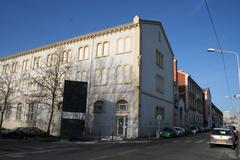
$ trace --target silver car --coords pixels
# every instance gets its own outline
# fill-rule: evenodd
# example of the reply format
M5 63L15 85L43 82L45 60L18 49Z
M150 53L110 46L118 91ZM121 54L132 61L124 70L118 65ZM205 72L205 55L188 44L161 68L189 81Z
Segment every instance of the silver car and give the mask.
M236 139L234 133L231 129L225 128L214 128L210 136L209 135L210 144L210 148L213 148L215 144L216 145L227 145L231 146L232 149L235 149L236 143Z

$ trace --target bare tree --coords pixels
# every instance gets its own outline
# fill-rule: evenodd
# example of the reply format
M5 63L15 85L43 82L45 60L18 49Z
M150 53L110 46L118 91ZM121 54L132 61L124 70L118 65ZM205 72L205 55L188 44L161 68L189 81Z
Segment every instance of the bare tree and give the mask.
M0 132L1 132L5 113L9 106L10 107L14 102L15 96L14 96L17 90L16 80L14 75L10 73L11 74L5 74L0 76L0 105L1 110L0 127Z
M31 78L33 81L38 87L38 94L30 94L29 96L36 102L40 103L44 103L44 105L49 107L50 112L47 130L48 135L50 135L50 130L52 122L54 112L58 106L59 100L63 95L63 88L64 80L71 67L69 59L70 58L68 52L64 51L65 50L61 48L50 54L48 55L46 61L40 66L43 66L35 70L35 73L32 73Z

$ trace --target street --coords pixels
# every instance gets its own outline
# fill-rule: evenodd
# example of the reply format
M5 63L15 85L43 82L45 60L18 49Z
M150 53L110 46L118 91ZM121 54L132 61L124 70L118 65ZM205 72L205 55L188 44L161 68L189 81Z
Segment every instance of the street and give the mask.
M191 135L187 137L183 137L170 139L166 139L152 142L142 141L135 142L121 143L88 144L84 144L76 142L33 142L10 140L1 140L0 153L0 160L16 159L23 160L50 160L54 159L63 160L118 160L134 160L132 159L145 160L147 159L152 160L158 159L169 160L176 160L180 159L189 160L230 160L239 159L236 157L237 153L237 149L233 150L229 147L217 147L210 149L208 142L208 137L209 133L200 133L202 134Z

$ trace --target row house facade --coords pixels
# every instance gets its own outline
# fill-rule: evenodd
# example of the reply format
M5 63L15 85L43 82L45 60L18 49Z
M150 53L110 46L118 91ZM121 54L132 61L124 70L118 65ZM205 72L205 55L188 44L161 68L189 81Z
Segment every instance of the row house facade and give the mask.
M212 102L212 127L219 127L223 126L223 114L221 110L214 104Z
M85 119L86 133L92 135L96 135L100 132L102 136L116 135L128 138L134 138L154 134L158 127L173 126L173 108L174 104L173 91L173 53L162 25L159 21L143 20L136 16L131 23L126 24L66 40L6 57L0 58L0 66L1 76L9 74L13 74L16 80L18 90L16 96L14 104L8 107L5 113L3 127L10 128L29 126L36 126L45 131L49 117L49 108L43 103L30 103L28 96L31 92L38 92L37 87L31 83L31 79L21 76L24 75L29 77L33 74L37 74L37 69L45 65L46 67L54 65L54 58L52 54L59 49L63 49L62 62L64 66L71 65L72 67L63 79L88 82L88 87L86 113ZM51 130L51 134L56 135L60 134L62 112L60 106L54 113ZM193 115L201 119L200 114L203 111L198 108L199 102L198 94L196 94L196 105L188 105L189 112ZM59 97L59 106L62 102L62 97Z
M179 96L179 90L178 73L177 60L178 59L174 58L173 63L173 77L174 83L173 81L174 95L174 112L173 110L174 124L176 126L185 126L185 104L182 98L182 97Z
M178 70L177 74L178 74L179 95L179 96L182 100L183 99L185 105L184 108L184 126L193 127L203 127L203 110L204 102L202 89L191 77L188 73L182 70Z
M205 101L203 109L204 113L203 117L204 123L203 121L204 125L205 126L209 128L212 128L212 123L213 125L212 118L212 100L211 93L209 88L205 88L203 89L204 97L204 103Z

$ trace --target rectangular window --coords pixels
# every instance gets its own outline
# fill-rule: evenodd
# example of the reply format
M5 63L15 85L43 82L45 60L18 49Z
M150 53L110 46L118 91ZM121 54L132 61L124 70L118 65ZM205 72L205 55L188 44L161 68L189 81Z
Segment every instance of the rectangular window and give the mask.
M107 82L107 69L103 68L99 69L96 69L95 72L95 85L105 85Z
M5 115L5 119L10 119L11 115L12 106L11 108L11 106L7 106L6 108Z
M156 90L159 92L163 93L164 91L164 78L162 76L158 75L156 75Z
M16 119L17 120L21 120L22 112L22 104L18 104L17 106Z
M28 112L28 116L27 120L29 121L33 121L34 119L35 113L34 104L32 103L30 104L29 105Z
M95 85L100 85L101 83L101 75L102 77L101 73L101 69L97 69L95 72Z
M128 104L127 103L123 103L121 104L117 104L116 109L116 111L127 111L128 109Z
M161 32L159 30L158 35L158 41L161 42Z
M160 106L156 106L156 116L157 118L160 114L160 119L163 120L164 118L164 108Z
M77 80L82 81L87 81L87 71L85 70L81 71L78 71L77 74Z
M162 53L157 49L156 52L156 63L159 67L164 68L164 57Z
M119 83L131 83L131 66L129 65L119 65L118 67L117 65L116 72L116 82Z

